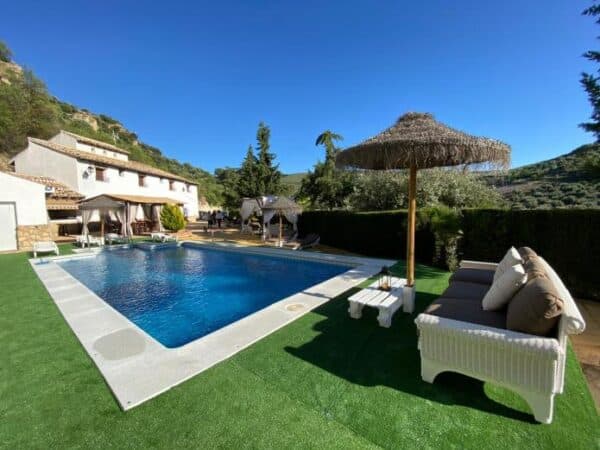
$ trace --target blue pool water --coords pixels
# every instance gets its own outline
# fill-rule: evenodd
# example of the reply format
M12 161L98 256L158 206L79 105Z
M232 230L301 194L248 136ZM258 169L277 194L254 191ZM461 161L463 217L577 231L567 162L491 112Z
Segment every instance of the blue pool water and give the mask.
M317 262L297 260L204 248L182 246L180 247L153 250L123 249L101 252L97 257L69 260L60 263L63 268L121 313L165 346L171 348L183 345L244 317L288 296L346 271L348 267Z

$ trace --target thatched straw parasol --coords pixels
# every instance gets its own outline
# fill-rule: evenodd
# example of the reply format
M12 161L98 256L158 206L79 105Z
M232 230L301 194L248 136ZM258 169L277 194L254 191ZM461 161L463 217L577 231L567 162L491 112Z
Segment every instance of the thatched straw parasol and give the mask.
M420 113L407 113L400 117L393 126L357 145L340 152L336 159L336 165L343 168L348 167L375 170L409 169L409 201L407 243L407 286L414 286L414 252L416 209L416 174L418 169L487 162L506 167L510 161L510 147L499 141L470 135L454 129L436 121L432 114Z
M267 204L263 206L263 209L275 210L279 217L279 239L278 246L282 246L282 217L286 211L294 211L298 213L302 213L302 208L296 203L292 200L288 198L283 196L279 196L276 200Z

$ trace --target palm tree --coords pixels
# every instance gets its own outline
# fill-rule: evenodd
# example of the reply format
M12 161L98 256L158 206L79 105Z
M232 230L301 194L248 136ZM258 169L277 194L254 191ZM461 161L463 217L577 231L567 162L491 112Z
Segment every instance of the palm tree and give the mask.
M339 141L343 140L343 136L339 134L335 133L330 130L326 130L319 135L315 142L315 146L322 145L326 148L326 163L330 162L334 162L337 149L335 146L334 141Z

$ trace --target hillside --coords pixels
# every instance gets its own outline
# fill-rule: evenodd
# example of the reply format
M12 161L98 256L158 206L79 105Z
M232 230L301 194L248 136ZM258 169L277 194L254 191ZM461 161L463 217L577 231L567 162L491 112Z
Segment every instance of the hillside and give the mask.
M129 130L117 120L103 114L97 114L62 101L50 95L45 86L31 71L24 69L15 63L0 61L0 169L5 168L7 160L27 146L27 136L47 139L62 129L113 144L129 151L131 159L174 173L198 183L199 196L204 198L211 204L221 204L221 187L210 173L187 163L182 163L166 156L159 149L140 141L135 133Z
M286 187L286 192L290 195L295 195L299 191L303 178L308 174L304 173L293 173L291 174L287 174L283 175L281 180L282 184Z
M62 129L117 145L129 151L131 159L171 172L197 182L199 186L199 196L212 205L222 205L228 188L207 171L165 156L159 149L140 141L137 135L117 120L104 114L97 114L62 101L49 94L44 84L30 71L12 62L0 60L0 170L6 169L8 160L27 145L27 136L47 139ZM492 174L481 175L485 181L499 190L507 202L507 206L517 209L528 209L570 207L600 208L600 144L590 144L579 148L566 155L511 170L502 175ZM306 173L294 173L282 176L285 192L291 195L296 194Z
M484 176L487 182L494 186L500 191L511 207L518 209L541 209L561 207L575 207L600 208L600 144L588 144L580 147L567 154L548 160L510 170L504 175L488 175Z

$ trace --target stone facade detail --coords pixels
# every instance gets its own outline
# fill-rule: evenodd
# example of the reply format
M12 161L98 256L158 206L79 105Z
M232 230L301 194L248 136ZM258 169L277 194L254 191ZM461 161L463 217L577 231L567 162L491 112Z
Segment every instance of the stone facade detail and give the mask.
M53 230L52 225L23 225L17 227L18 250L31 250L33 247L33 243L37 241L46 241L53 240L57 237L56 230Z

